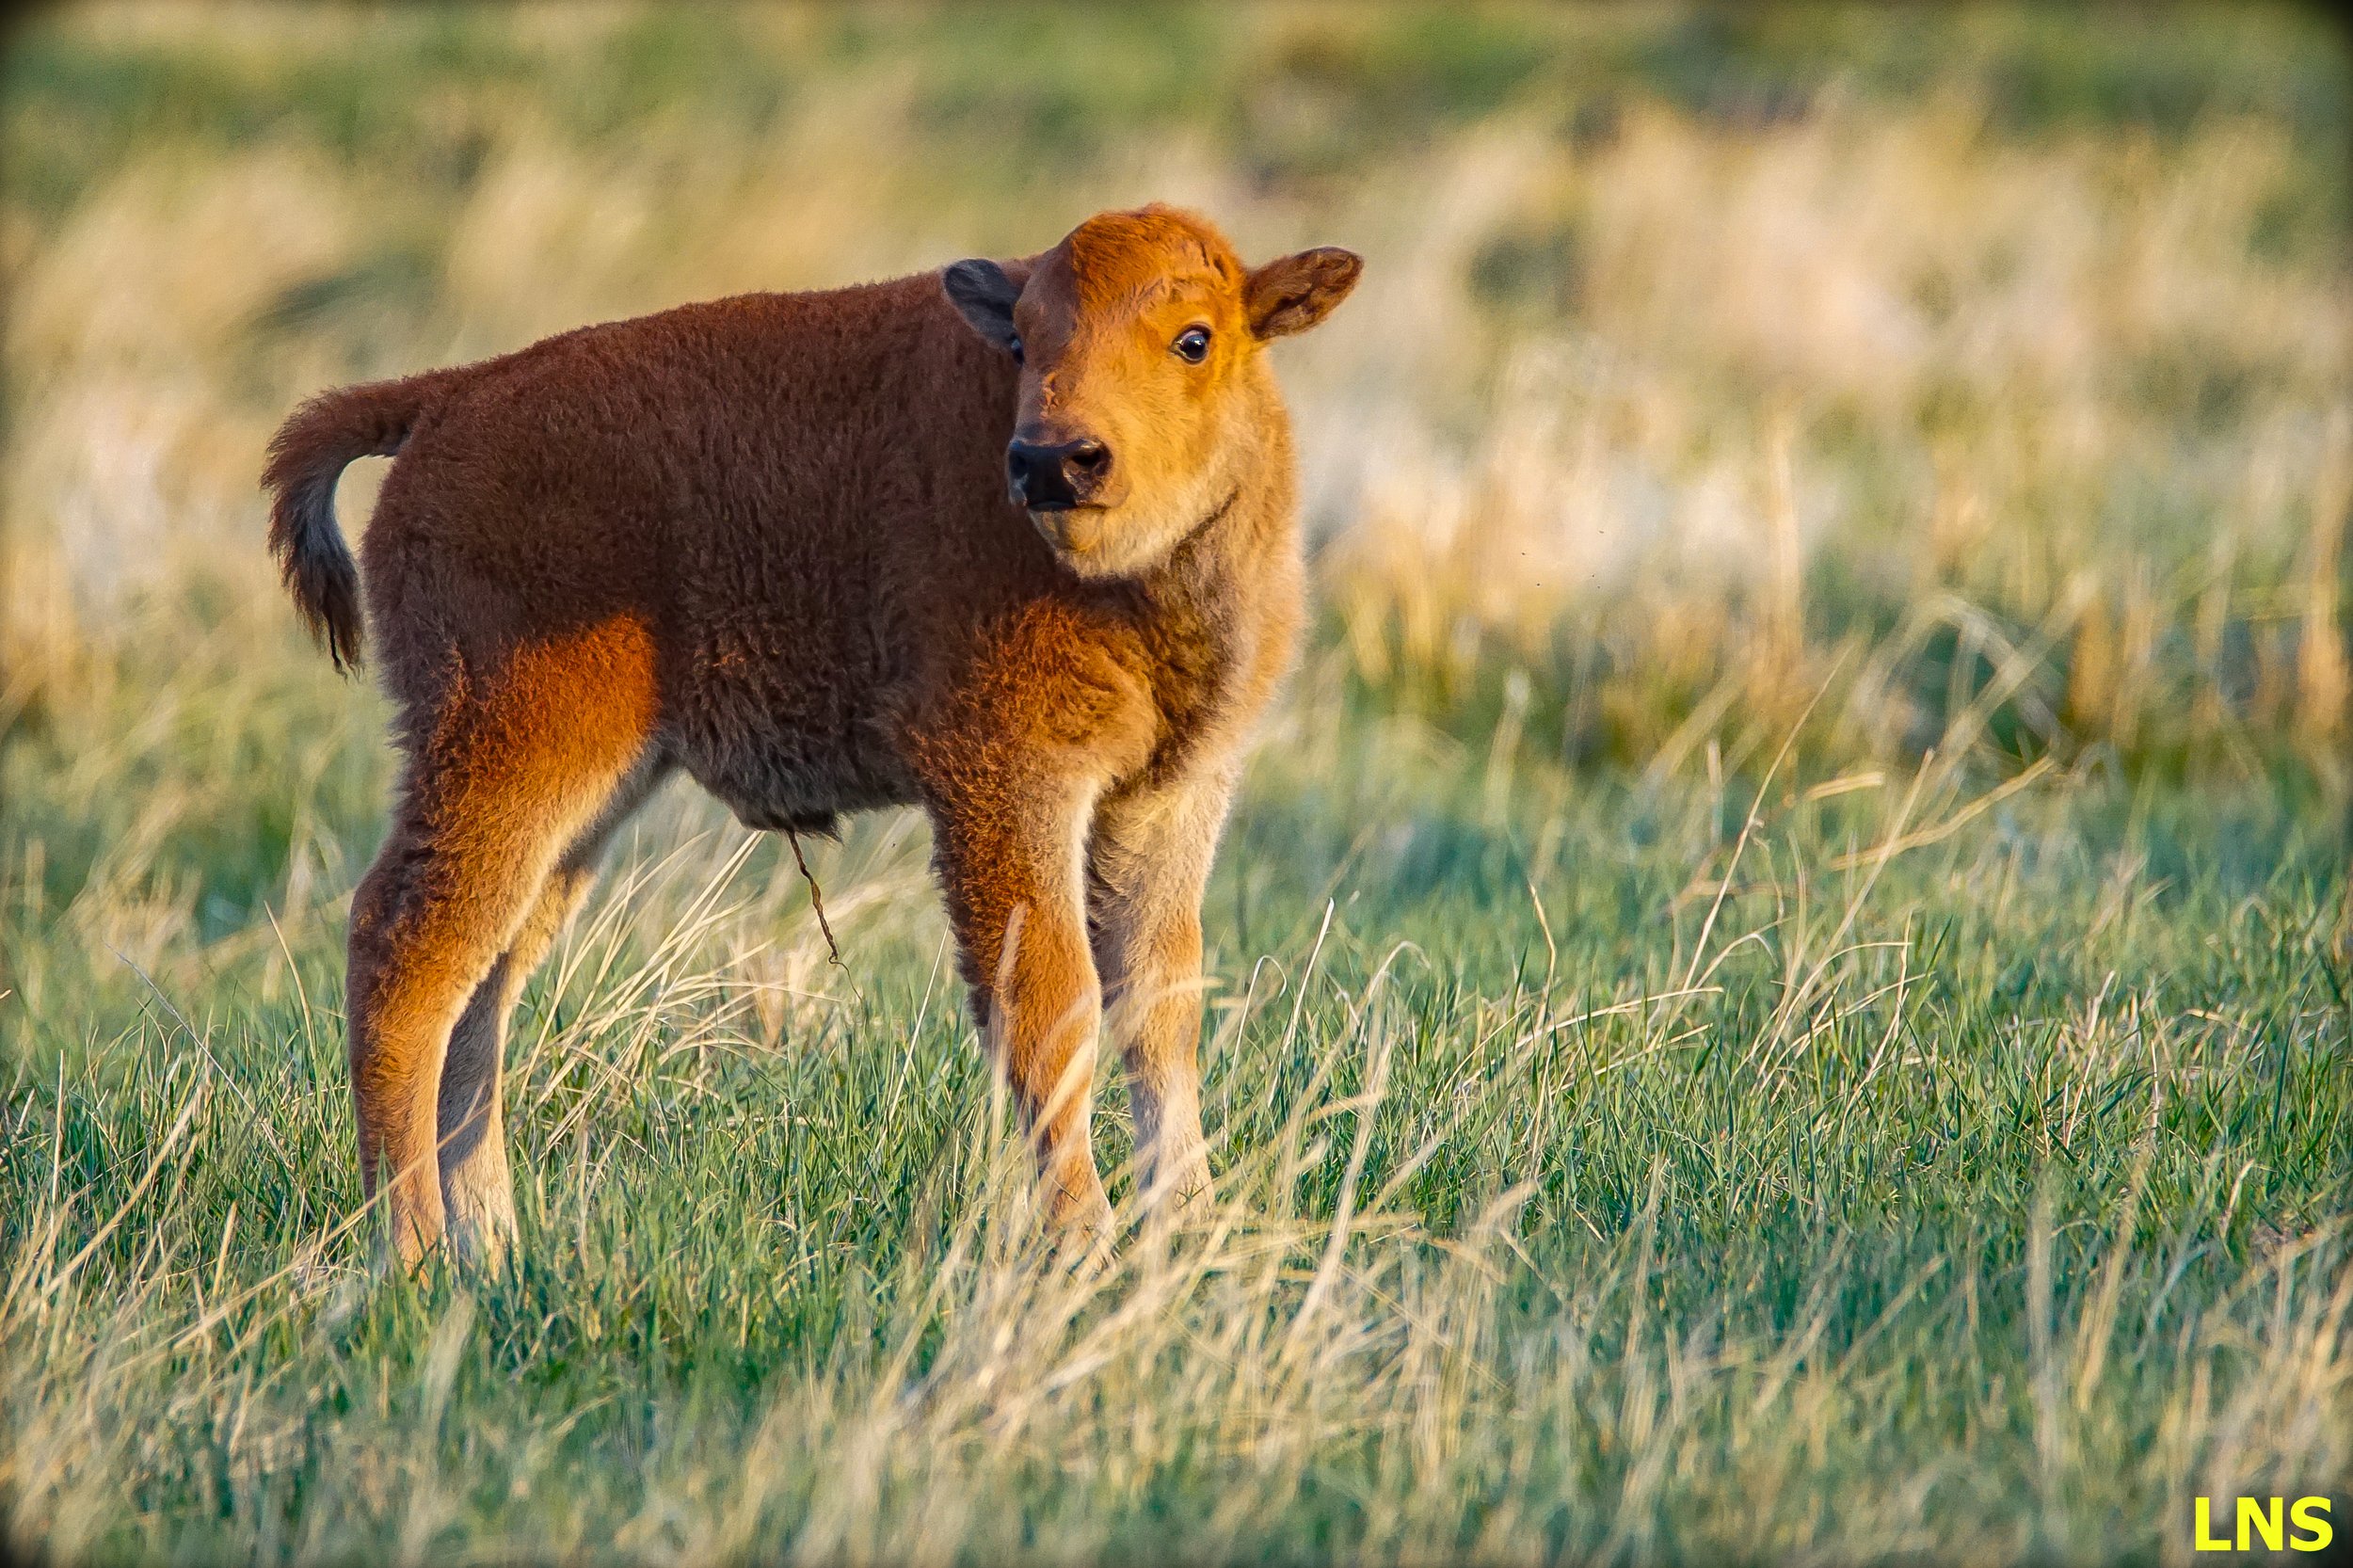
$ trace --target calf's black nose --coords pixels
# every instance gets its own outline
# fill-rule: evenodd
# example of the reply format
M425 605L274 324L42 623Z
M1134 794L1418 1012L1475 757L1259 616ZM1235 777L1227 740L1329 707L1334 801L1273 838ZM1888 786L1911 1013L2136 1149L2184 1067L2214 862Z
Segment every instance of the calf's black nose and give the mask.
M1016 502L1033 510L1047 510L1088 504L1102 486L1112 468L1112 452L1101 442L1090 438L1048 444L1016 440L1007 449L1007 466L1011 490Z

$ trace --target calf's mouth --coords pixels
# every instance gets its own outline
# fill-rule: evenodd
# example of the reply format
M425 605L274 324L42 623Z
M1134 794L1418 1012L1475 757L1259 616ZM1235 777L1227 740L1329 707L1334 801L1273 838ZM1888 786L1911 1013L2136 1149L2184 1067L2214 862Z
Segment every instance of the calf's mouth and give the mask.
M1032 520L1047 542L1058 551L1075 554L1090 552L1100 544L1105 531L1106 506L1058 502L1032 504L1029 509Z

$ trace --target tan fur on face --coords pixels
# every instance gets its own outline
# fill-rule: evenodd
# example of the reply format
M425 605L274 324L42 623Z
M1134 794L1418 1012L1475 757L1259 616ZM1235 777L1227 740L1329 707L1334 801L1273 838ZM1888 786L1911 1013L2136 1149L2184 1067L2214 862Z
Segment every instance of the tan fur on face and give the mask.
M1089 219L1051 250L1022 265L1023 286L1012 315L1026 351L1016 425L1016 438L1048 442L1091 437L1113 453L1115 499L1106 506L1034 515L1041 532L1073 573L1096 579L1146 571L1268 465L1288 458L1263 443L1284 432L1262 412L1280 401L1260 348L1268 337L1302 329L1353 286L1353 256L1321 281L1328 297L1309 318L1269 321L1265 285L1282 262L1254 275L1215 228L1193 215L1157 206ZM1193 365L1173 352L1178 336L1195 327L1209 334L1207 358Z
M1016 427L1017 436L1102 440L1114 455L1120 501L1110 508L1041 516L1039 523L1072 570L1090 577L1130 576L1156 562L1225 500L1263 456L1255 449L1264 426L1252 414L1273 392L1242 309L1243 267L1215 230L1162 210L1092 219L1034 264L1014 315L1027 351ZM1202 365L1190 365L1171 351L1176 337L1193 325L1209 329L1210 350Z
M343 663L360 657L360 589L405 756L404 787L384 848L355 895L349 965L351 1054L361 1171L409 1258L454 1236L470 1256L500 1256L514 1225L496 1077L506 1010L586 888L603 840L668 770L683 769L757 828L824 829L843 810L922 805L977 1018L1030 1128L1053 1210L1067 1224L1099 1228L1109 1215L1088 1133L1094 1061L1107 989L1153 1167L1179 1191L1206 1185L1196 1078L1201 895L1241 747L1289 660L1303 609L1290 434L1262 345L1328 312L1354 281L1353 257L1316 250L1248 270L1203 219L1159 207L1093 218L1044 255L823 294L746 296L564 334L496 360L330 393L298 409L272 443L273 542L299 607ZM1006 449L1017 427L1099 429L1117 450L1116 505L1034 519L1007 499ZM360 454L397 454L356 568L331 514L335 474ZM1213 333L1208 361L1185 365L1169 342L1196 321ZM1017 323L1030 359L1017 369L1008 349Z

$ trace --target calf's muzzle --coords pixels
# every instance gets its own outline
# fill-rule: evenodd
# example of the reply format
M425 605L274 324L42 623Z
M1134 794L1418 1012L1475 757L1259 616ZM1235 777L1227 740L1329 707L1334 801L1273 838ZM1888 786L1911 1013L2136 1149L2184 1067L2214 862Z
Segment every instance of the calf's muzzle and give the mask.
M1109 504L1113 456L1106 445L1093 438L1085 438L1048 442L1015 440L1006 450L1010 494L1016 504L1036 512Z

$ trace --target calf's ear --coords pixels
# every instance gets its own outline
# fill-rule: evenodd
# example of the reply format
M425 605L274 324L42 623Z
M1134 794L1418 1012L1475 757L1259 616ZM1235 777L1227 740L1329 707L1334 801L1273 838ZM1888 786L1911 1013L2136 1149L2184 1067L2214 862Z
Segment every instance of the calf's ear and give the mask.
M1302 331L1319 323L1348 296L1359 278L1363 264L1359 255L1339 247L1320 247L1273 261L1250 272L1244 286L1245 311L1255 336L1266 340Z
M943 291L969 327L984 339L1009 353L1018 354L1018 341L1013 324L1013 307L1019 295L1029 268L1022 264L1014 264L1013 271L994 261L968 258L947 266L942 275Z

